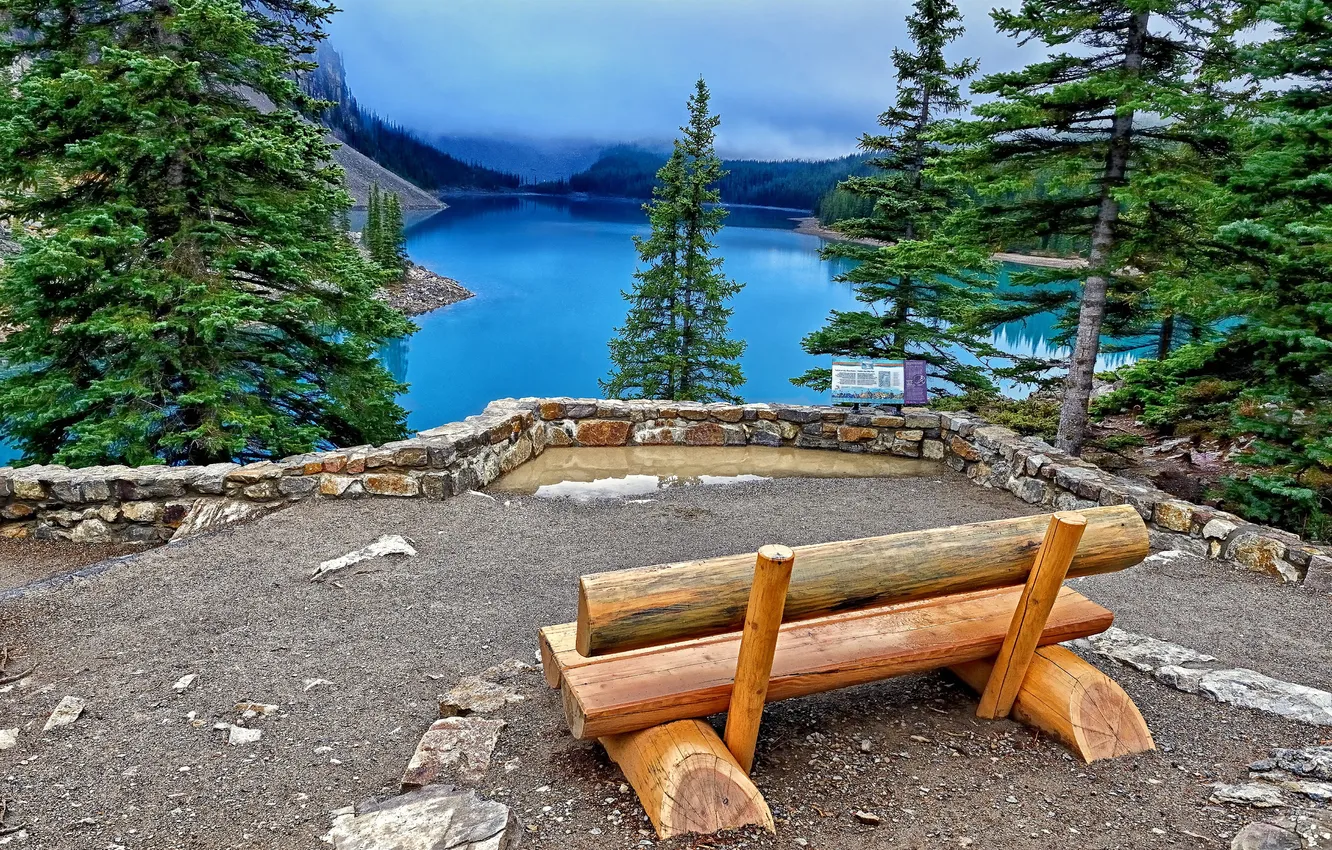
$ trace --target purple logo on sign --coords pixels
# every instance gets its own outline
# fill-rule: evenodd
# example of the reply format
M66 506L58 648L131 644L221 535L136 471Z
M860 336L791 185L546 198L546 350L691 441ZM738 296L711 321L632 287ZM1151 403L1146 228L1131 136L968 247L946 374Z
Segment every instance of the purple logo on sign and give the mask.
M906 360L904 364L904 405L927 405L929 400L927 384L926 362L918 360Z

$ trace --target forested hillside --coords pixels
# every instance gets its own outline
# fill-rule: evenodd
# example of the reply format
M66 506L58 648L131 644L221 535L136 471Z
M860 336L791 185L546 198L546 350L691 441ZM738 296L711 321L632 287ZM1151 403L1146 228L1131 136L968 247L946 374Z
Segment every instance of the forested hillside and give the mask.
M445 153L419 138L410 131L360 106L347 85L341 56L325 42L321 44L316 55L319 68L302 76L302 86L310 95L335 104L319 117L339 140L399 175L428 190L458 189L502 190L516 189L521 182L518 176L467 163Z
M727 160L722 163L727 174L718 183L723 203L746 204L814 210L822 197L846 177L868 173L864 156L854 155L826 161L773 161ZM569 180L537 184L529 189L550 194L583 193L604 196L650 199L656 180L656 173L666 161L666 154L631 146L616 146L606 150L598 161L585 171L574 175Z

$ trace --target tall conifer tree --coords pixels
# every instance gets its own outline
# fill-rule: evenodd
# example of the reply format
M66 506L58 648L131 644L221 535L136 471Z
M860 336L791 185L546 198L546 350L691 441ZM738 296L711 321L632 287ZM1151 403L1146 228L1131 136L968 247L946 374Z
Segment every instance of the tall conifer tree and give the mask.
M404 413L394 400L401 387L374 358L378 346L412 327L402 316L373 298L379 276L338 229L338 216L350 203L320 129L301 119L297 108L307 106L292 78L333 7L321 0L277 0L243 6L236 0L0 0L0 17L10 29L0 40L0 67L10 67L11 81L0 88L0 213L26 224L23 251L0 270L0 297L20 329L0 345L0 359L10 368L0 379L0 428L30 462L97 463L202 462L280 456L330 443L382 442L404 434ZM264 94L279 108L263 113L243 96L246 88Z
M1135 253L1147 245L1158 253L1163 246L1152 238L1146 206L1168 207L1187 200L1188 174L1226 141L1205 123L1215 112L1217 91L1205 84L1208 58L1238 4L1221 0L1028 0L1017 11L997 10L992 13L999 30L1024 43L1035 39L1051 50L1050 55L1020 70L989 75L974 84L971 91L996 97L974 109L975 119L957 123L943 140L960 148L959 167L972 176L974 188L989 200L983 217L997 242L1064 236L1086 241L1088 266L1076 291L1063 284L1076 272L1062 269L1028 274L1019 280L1033 287L1007 294L1008 308L994 314L997 322L1069 306L1071 294L1077 315L1058 433L1059 446L1077 454L1084 442L1092 380L1109 306L1131 312L1135 304L1125 291L1124 272L1132 273ZM1180 146L1193 147L1194 156L1180 156Z
M1145 420L1165 427L1204 420L1240 438L1257 437L1237 458L1256 468L1226 482L1227 506L1256 521L1279 523L1312 539L1332 540L1332 179L1332 16L1323 1L1279 0L1263 6L1259 12L1272 36L1241 51L1242 67L1261 84L1260 112L1251 126L1242 165L1223 182L1229 198L1226 221L1219 228L1206 291L1215 297L1215 317L1229 319L1222 340L1186 346L1161 363L1143 362L1126 371L1126 386L1106 400L1107 407L1140 406Z
M383 217L381 238L383 258L382 264L393 276L400 276L405 272L407 261L405 245L404 218L399 197L396 193L386 193L386 209Z
M719 118L709 112L710 93L701 77L688 103L690 118L666 165L659 172L653 202L645 206L653 230L648 239L635 239L641 260L648 266L637 273L633 290L624 294L631 306L626 321L610 344L612 374L601 386L612 397L653 397L697 401L739 401L734 390L744 382L738 361L746 344L729 338L730 299L743 287L725 276L721 258L711 255L726 214L715 185L725 175L714 147Z
M871 162L881 172L844 181L838 189L872 203L870 215L836 222L835 229L853 238L868 238L889 243L879 246L837 241L824 251L825 256L850 259L858 264L836 279L854 284L857 298L869 309L833 312L827 325L803 339L807 353L879 358L912 358L927 361L930 375L964 391L995 389L979 362L1000 353L968 327L966 318L976 299L987 297L987 286L975 273L988 265L987 255L968 242L964 195L958 187L934 180L930 162L945 153L929 136L940 119L967 106L958 86L976 70L975 60L947 61L945 47L964 33L960 14L952 0L917 0L905 23L914 49L892 51L898 86L896 104L878 117L884 133L862 136L860 148L875 155ZM817 367L792 381L826 391L830 384L830 369ZM968 352L977 362L964 362L957 353Z
M370 187L370 200L366 203L365 214L365 232L361 234L361 243L372 259L378 266L382 252L380 248L380 239L384 230L384 200L380 195L380 184L372 183Z

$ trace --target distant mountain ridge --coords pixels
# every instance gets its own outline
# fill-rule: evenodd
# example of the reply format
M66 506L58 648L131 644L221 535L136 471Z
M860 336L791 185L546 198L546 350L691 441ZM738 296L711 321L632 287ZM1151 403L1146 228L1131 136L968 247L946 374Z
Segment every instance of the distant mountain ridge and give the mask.
M317 69L301 76L301 86L309 95L334 104L318 117L338 140L423 190L434 193L446 190L512 191L521 185L519 176L462 161L442 151L404 127L393 123L360 106L347 84L341 55L324 41L316 53Z
M586 139L557 139L511 138L492 136L438 135L430 137L430 144L460 160L504 172L517 174L525 184L545 182L565 179L590 167L607 147L608 142Z
M867 155L856 154L834 159L817 161L792 160L782 161L724 160L723 166L727 172L718 185L723 203L778 207L812 211L819 205L820 200L848 176L868 174L872 171ZM656 182L656 173L667 159L667 154L632 145L617 145L606 149L598 160L585 170L568 178L527 187L531 191L554 195L584 193L589 195L649 199Z

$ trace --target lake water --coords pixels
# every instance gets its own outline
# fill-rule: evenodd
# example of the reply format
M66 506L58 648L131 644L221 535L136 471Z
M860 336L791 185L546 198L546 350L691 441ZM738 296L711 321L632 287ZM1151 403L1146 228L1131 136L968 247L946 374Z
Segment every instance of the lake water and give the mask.
M415 319L421 329L410 338L390 344L382 353L386 364L411 387L402 399L413 429L429 428L480 412L488 401L506 396L600 396L598 381L608 373L607 341L627 311L620 292L630 286L637 259L631 237L648 233L639 203L516 197L451 198L449 208L409 224L407 248L415 262L462 282L478 296ZM716 240L728 275L746 286L733 301L732 333L749 343L742 364L747 383L739 391L749 401L821 403L826 395L792 385L789 379L830 360L803 353L800 338L821 326L830 310L858 307L849 287L832 281L846 264L819 258L822 238L794 232L796 211L735 208ZM996 336L1005 349L1024 353L1046 353L1051 321L1042 319L1003 328ZM14 455L0 443L0 465Z

